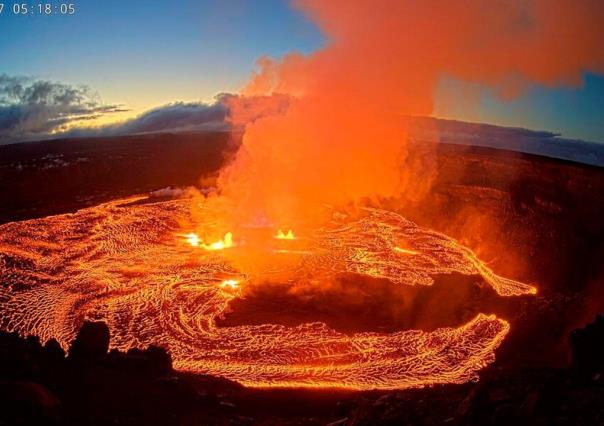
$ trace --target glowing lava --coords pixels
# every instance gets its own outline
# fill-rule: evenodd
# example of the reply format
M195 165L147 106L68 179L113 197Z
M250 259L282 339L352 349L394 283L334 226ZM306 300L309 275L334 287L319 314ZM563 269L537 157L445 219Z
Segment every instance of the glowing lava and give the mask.
M233 247L233 239L232 234L231 232L227 232L222 240L217 241L209 244L202 244L202 248L206 250L222 250L226 248L230 248Z
M385 389L423 386L438 383L460 383L475 379L479 370L494 360L494 352L509 331L509 323L492 315L480 314L459 328L444 327L430 332L408 330L389 333L366 332L345 334L316 321L288 327L271 323L218 327L216 320L228 311L231 301L241 296L247 282L261 283L278 274L280 282L302 283L332 279L342 273L385 278L395 285L432 285L434 275L453 273L480 275L501 295L527 294L535 291L531 286L495 275L468 249L442 234L421 228L393 212L370 209L359 220L337 221L305 237L305 249L296 254L279 253L279 268L267 261L252 271L237 270L229 257L246 250L243 237L236 251L220 251L234 245L231 233L215 243L205 243L189 234L185 237L188 244L177 243L182 236L179 224L193 222L187 199L145 203L142 198L129 198L68 214L0 225L0 328L40 336L43 341L55 336L66 347L84 318L106 321L112 333L112 346L124 350L135 346L160 345L170 350L175 368L225 377L249 386L344 387L354 389ZM216 229L212 211L199 213L195 227L201 231ZM403 255L394 249L403 240L416 254ZM199 256L199 248L214 250L211 255Z
M393 250L398 253L411 255L415 255L419 253L413 250L407 249L400 247L396 246Z
M202 242L202 241L198 234L191 232L193 233L184 234L183 236L188 244L193 247L200 247L205 250L212 251L221 250L233 247L233 237L231 232L226 233L223 239L214 242L208 243Z
M285 233L280 229L279 229L275 237L276 239L285 240L294 240L295 238L293 231L291 229L286 233Z
M200 239L198 235L194 233L189 233L184 235L185 239L186 239L187 243L193 247L198 247L200 244Z
M237 280L232 279L222 280L220 287L221 286L222 288L237 289L239 285L239 281Z

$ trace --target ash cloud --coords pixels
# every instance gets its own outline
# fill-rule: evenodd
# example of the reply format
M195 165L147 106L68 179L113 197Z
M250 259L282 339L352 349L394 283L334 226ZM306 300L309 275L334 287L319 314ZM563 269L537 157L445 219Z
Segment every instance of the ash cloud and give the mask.
M122 105L110 105L102 103L97 93L85 86L75 86L63 83L44 80L39 80L29 77L0 74L0 144L19 142L29 140L46 138L53 133L59 132L72 123L76 122L96 119L106 114L124 111Z

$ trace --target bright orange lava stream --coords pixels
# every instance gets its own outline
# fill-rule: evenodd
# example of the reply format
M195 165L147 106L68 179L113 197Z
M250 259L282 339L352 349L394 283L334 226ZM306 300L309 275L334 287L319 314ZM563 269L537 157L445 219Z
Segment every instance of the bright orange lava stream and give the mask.
M393 248L394 251L399 253L411 255L415 255L419 253L415 251L403 248L397 246Z
M494 360L494 352L509 331L509 323L492 315L480 314L459 328L441 328L431 332L412 330L389 333L365 332L345 335L319 322L290 326L271 324L218 327L215 321L227 311L232 300L241 296L247 282L263 271L237 271L222 248L246 249L234 244L230 232L220 242L204 242L195 234L182 234L178 224L191 220L188 200L176 200L144 203L142 198L130 198L82 210L76 213L0 225L0 316L2 329L38 335L44 340L54 337L66 346L83 318L105 320L111 328L113 346L122 349L153 344L169 348L176 368L226 377L249 386L341 387L355 389L385 389L415 387L438 383L460 383L476 379L477 371ZM286 276L293 282L303 276L330 277L344 272L388 279L395 285L432 285L432 275L455 272L480 275L502 296L534 293L534 287L495 275L468 249L442 234L421 228L393 212L367 209L365 217L351 222L335 222L309 236L304 250L278 249L279 257L291 257ZM198 229L212 225L200 223Z

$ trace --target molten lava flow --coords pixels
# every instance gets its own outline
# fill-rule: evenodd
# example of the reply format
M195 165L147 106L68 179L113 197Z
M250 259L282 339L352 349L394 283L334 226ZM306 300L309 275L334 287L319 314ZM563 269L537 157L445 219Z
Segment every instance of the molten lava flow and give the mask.
M217 319L228 311L231 302L242 295L248 283L260 283L276 279L283 283L331 280L341 273L385 278L395 285L432 285L434 275L456 273L480 275L501 295L526 294L534 290L528 285L498 276L481 263L471 251L444 235L424 229L394 213L375 209L366 210L360 219L338 219L304 238L304 250L271 256L273 247L268 244L261 263L249 262L250 270L238 270L232 256L254 254L248 250L262 250L262 246L248 246L245 234L233 250L200 251L205 245L225 248L234 245L230 234L214 246L189 237L182 245L180 223L193 223L187 199L146 203L140 198L131 198L81 210L76 213L1 225L0 230L0 328L40 336L43 341L55 337L66 347L84 318L106 321L112 333L112 345L124 351L134 346L160 345L169 349L177 369L222 376L250 386L344 387L354 389L385 389L423 386L438 383L461 383L477 378L477 371L494 360L494 352L509 331L509 323L492 315L480 314L459 328L442 328L429 332L410 330L388 333L366 332L345 334L316 321L288 327L268 322L258 325L217 326ZM203 230L216 229L212 212L203 207L195 229ZM412 256L397 252L393 247L404 247L417 253Z
M222 240L217 241L209 244L202 244L202 247L206 250L222 250L226 248L230 248L233 247L233 243L232 234L233 233L227 232Z
M285 233L280 229L279 229L275 237L276 239L287 240L294 240L295 238L293 231L291 229L286 233Z
M200 245L200 238L194 233L187 234L187 240L191 246L197 247L199 246L205 250L211 251L220 250L233 247L233 237L231 232L227 232L222 240L215 241L215 242L208 243L202 242Z
M398 253L411 255L415 255L419 253L418 252L413 250L407 249L400 247L396 246L393 250Z
M189 234L185 234L184 236L188 244L194 247L198 247L200 244L200 239L198 235L194 233L187 233Z
M221 283L221 287L224 288L236 289L239 285L239 281L238 280L230 279L226 279L228 280L223 280Z

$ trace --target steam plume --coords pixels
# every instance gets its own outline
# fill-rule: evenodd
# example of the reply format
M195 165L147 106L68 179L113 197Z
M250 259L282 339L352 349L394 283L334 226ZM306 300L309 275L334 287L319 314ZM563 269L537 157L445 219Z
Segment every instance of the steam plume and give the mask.
M308 207L328 203L340 203L375 196L389 196L401 191L410 194L425 189L425 182L433 175L425 161L411 163L419 166L400 170L408 157L404 116L430 115L433 107L433 92L440 76L449 75L499 88L502 94L512 96L530 82L550 86L579 84L582 71L604 72L604 50L600 47L604 34L604 8L599 0L451 1L403 1L304 0L294 3L327 35L328 43L325 47L307 56L291 53L280 59L262 58L258 61L259 68L243 91L243 95L287 94L293 98L284 114L262 118L248 125L240 151L232 165L223 171L220 180L224 192L240 202L239 213L246 215L260 213L279 223L309 215Z

